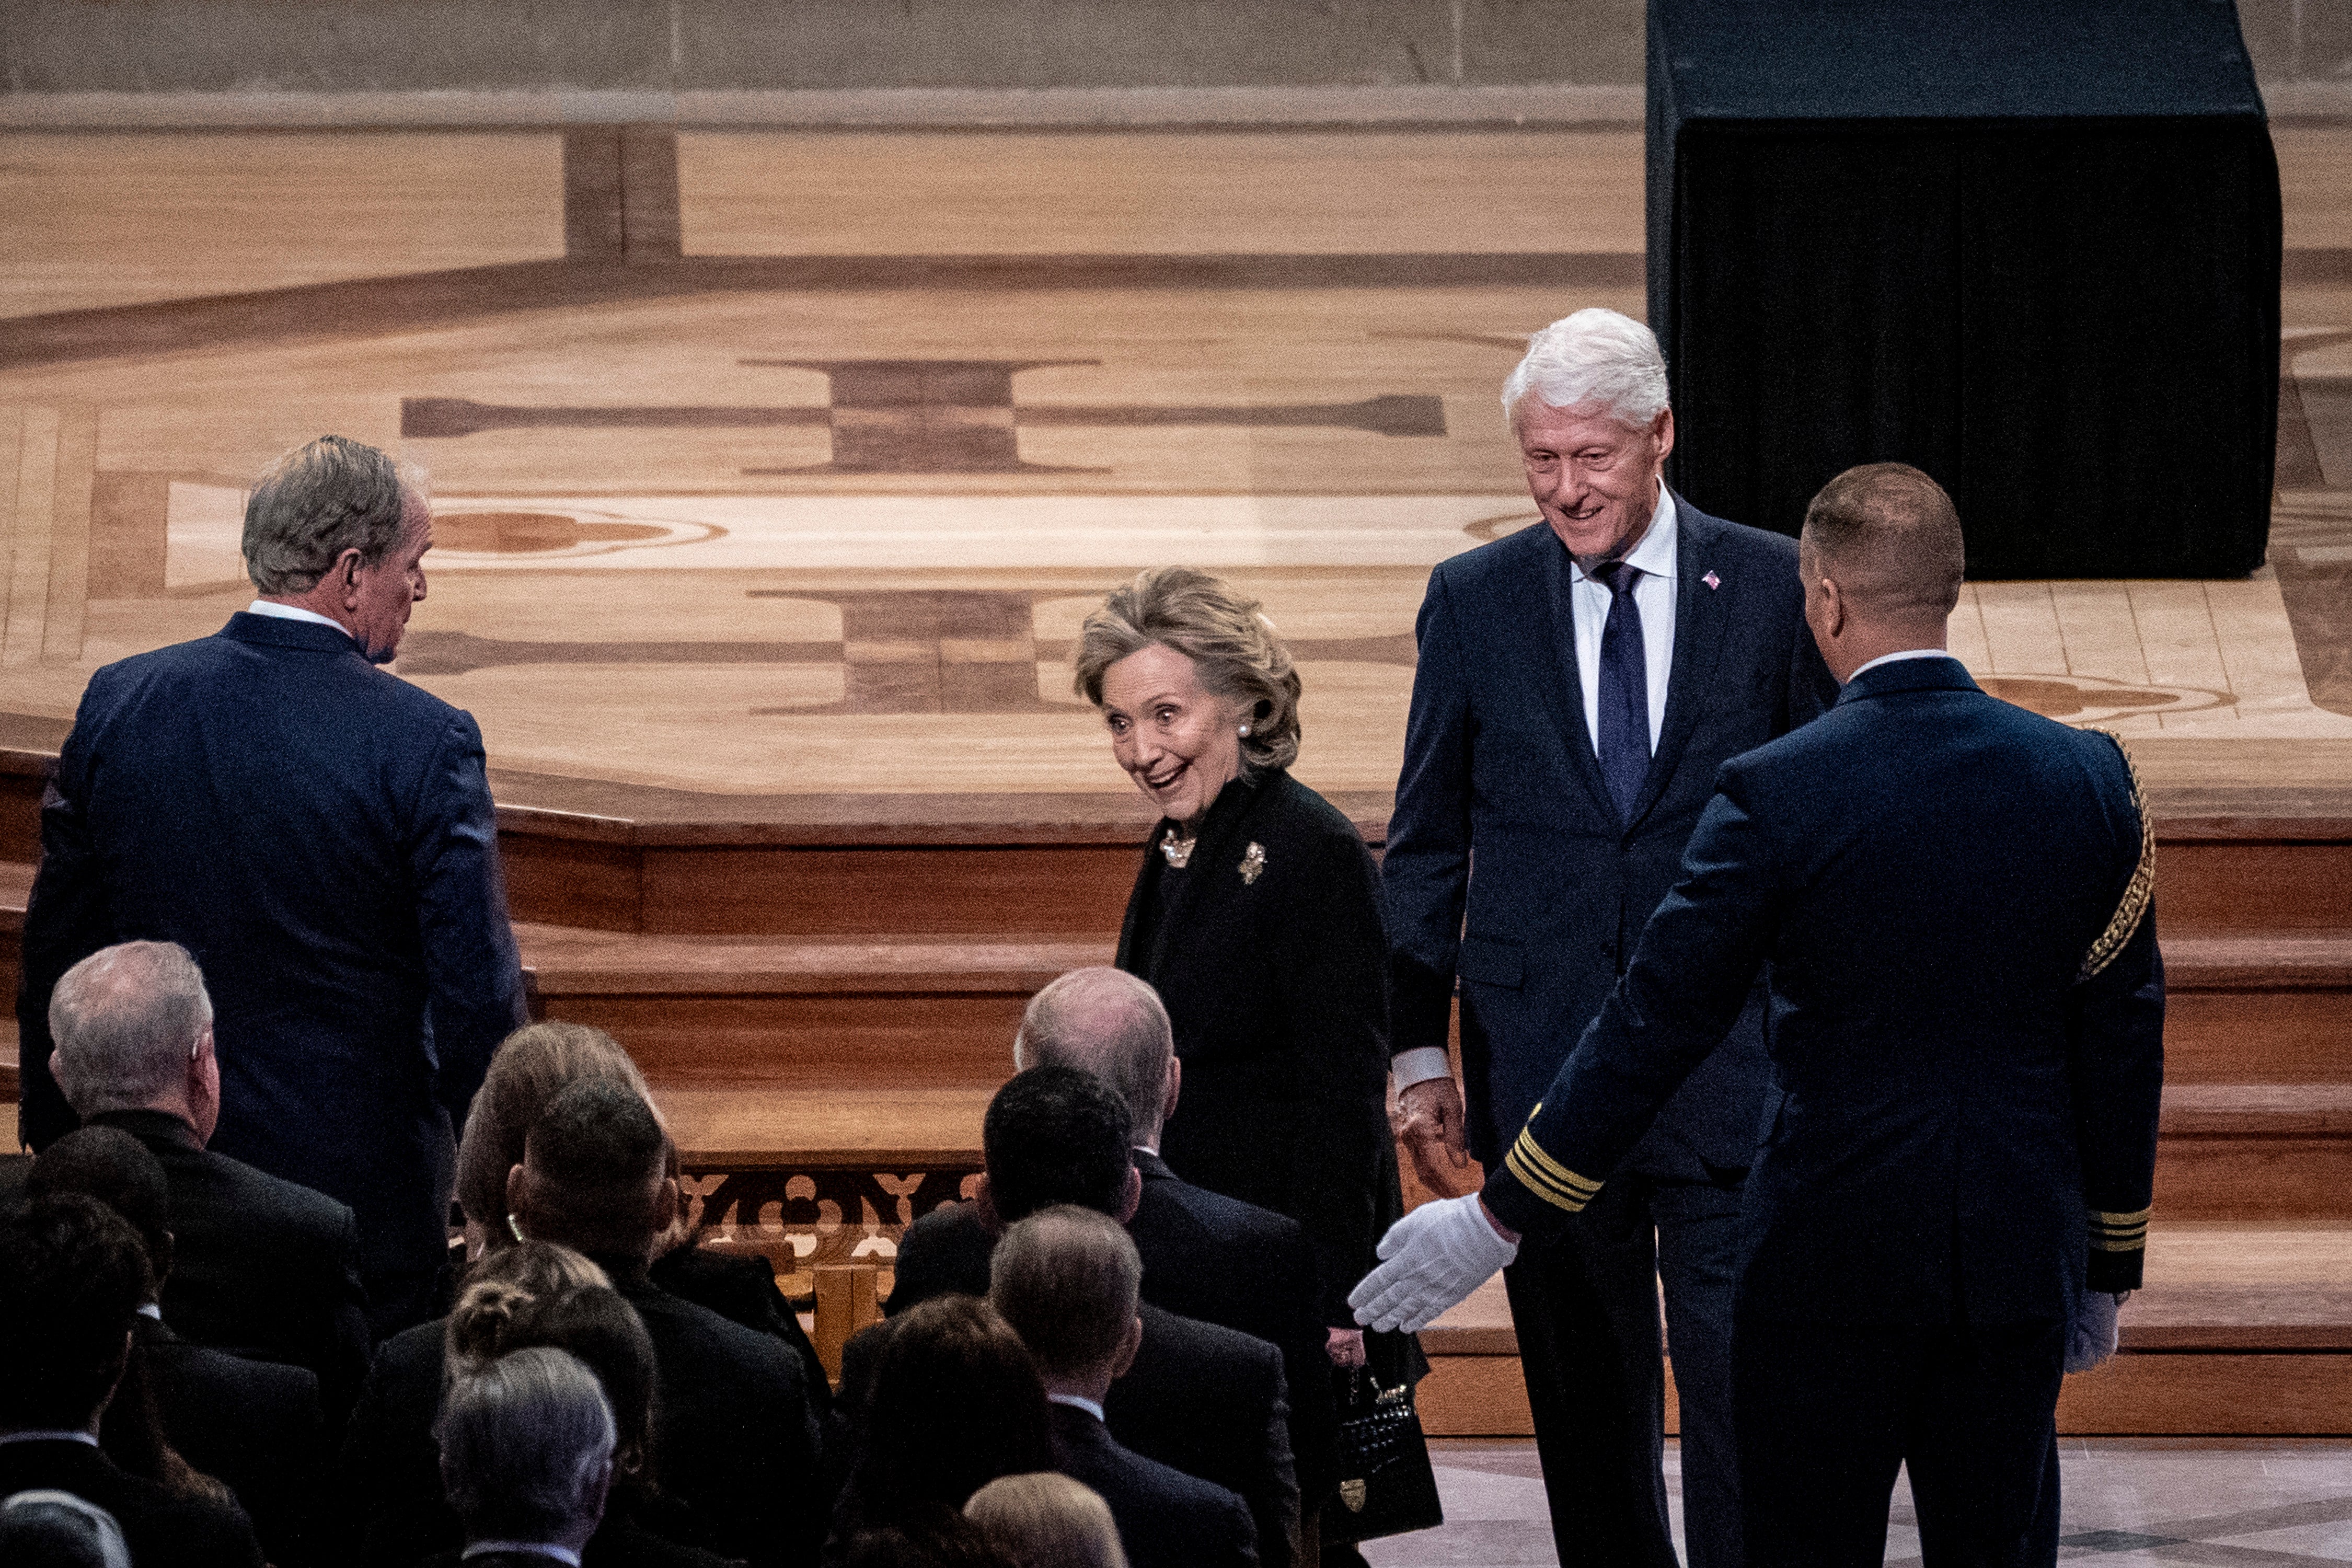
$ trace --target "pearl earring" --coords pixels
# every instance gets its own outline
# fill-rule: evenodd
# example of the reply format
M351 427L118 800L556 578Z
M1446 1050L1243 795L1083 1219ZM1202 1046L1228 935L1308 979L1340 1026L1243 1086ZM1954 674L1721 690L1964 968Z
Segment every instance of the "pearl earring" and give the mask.
M1247 737L1251 732L1251 726L1247 724L1244 724L1239 727L1239 734L1243 737Z

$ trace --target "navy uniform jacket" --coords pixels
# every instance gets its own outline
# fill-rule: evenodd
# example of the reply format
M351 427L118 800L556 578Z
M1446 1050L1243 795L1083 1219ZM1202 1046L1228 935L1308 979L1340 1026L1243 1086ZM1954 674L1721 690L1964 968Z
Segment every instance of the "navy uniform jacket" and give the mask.
M223 1109L210 1149L339 1198L357 1215L363 1278L430 1276L446 1255L449 1143L498 1043L526 1018L519 963L504 905L482 743L470 716L373 665L339 627L239 612L219 634L107 665L91 678L42 809L43 858L26 914L20 999L24 1136L39 1148L76 1125L48 1071L47 1001L63 971L95 950L133 939L177 941L196 958L214 1002Z
M1470 1151L1491 1168L1552 1079L1581 1026L1601 1008L1644 921L1666 892L1723 761L1769 742L1825 710L1836 690L1805 626L1792 540L1709 517L1678 497L1675 632L1666 706L1651 770L1630 825L1621 823L1601 776L1584 718L1570 599L1570 556L1549 527L1539 524L1443 563L1433 573L1417 625L1419 653L1403 762L1382 866L1394 1050L1444 1046L1458 973ZM1692 1078L1641 1152L1636 1167L1668 1179L1701 1181L1748 1166L1765 1118L1768 1080L1760 996L1714 1060Z
M1760 964L1770 962L1772 1058L1784 1097L1746 1188L1747 1247L1737 1310L1772 1321L1989 1325L2065 1319L2077 1290L2138 1286L2161 1094L2163 988L2152 907L2151 834L2126 755L2110 736L2072 730L1989 697L1948 658L1884 664L1857 677L1828 717L1725 766L1675 887L1645 930L1630 972L1578 1045L1486 1191L1489 1206L1509 1226L1548 1231L1581 1205L1739 1009Z

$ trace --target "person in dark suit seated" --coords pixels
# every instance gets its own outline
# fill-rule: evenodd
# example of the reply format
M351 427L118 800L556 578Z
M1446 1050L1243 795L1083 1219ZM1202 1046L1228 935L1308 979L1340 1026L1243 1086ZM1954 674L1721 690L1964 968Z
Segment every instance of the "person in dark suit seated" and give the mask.
M160 1163L168 1184L172 1257L159 1305L178 1338L245 1357L305 1367L314 1375L331 1431L338 1434L366 1373L371 1347L358 1269L358 1235L352 1209L333 1199L207 1149L220 1111L220 1079L208 994L187 951L171 942L131 942L102 950L68 970L53 990L49 1006L55 1079L77 1115L88 1125L114 1128L138 1140Z
M678 1189L667 1172L667 1142L647 1102L625 1083L584 1079L557 1095L527 1139L525 1160L510 1173L509 1211L525 1238L554 1242L588 1257L641 1318L657 1355L658 1375L652 1476L662 1491L692 1509L709 1528L705 1545L761 1564L811 1563L823 1539L829 1502L818 1482L818 1435L798 1359L775 1340L659 1289L647 1276L651 1251L675 1214ZM344 1451L343 1474L362 1500L353 1510L374 1519L415 1492L412 1484L388 1498L370 1479L390 1464L413 1476L415 1435L436 1402L447 1324L435 1324L393 1338L380 1350Z
M1130 1368L1144 1334L1139 1309L1142 1264L1134 1244L1117 1222L1092 1210L1059 1205L1035 1213L1008 1228L992 1254L991 1300L1034 1355L1046 1391L1056 1468L1097 1491L1109 1505L1131 1568L1210 1568L1256 1564L1255 1528L1245 1503L1232 1492L1135 1454L1119 1446L1106 1427L1104 1407L1113 1384Z
M1383 1239L1384 1263L1355 1292L1367 1322L1424 1322L1511 1257L1520 1237L1559 1234L1717 1043L1768 963L1781 1109L1747 1185L1747 1247L1737 1282L1732 1366L1747 1553L1754 1568L1853 1568L1883 1559L1891 1489L1907 1463L1926 1561L1994 1564L2051 1560L2057 1508L2053 1416L2063 1373L2113 1352L2118 1293L2140 1284L2162 1082L2163 981L2153 916L2153 829L2129 759L2112 735L2076 731L1988 696L1944 647L1964 567L1961 527L1946 493L1915 468L1877 463L1837 476L1811 502L1801 543L1807 622L1843 693L1827 716L1723 766L1673 889L1645 927L1632 964L1478 1194L1423 1206Z
M247 1519L235 1505L182 1494L121 1470L99 1447L100 1423L127 1365L138 1309L152 1291L144 1248L131 1226L100 1202L77 1193L37 1199L0 1221L0 1499L25 1491L58 1490L82 1499L113 1515L140 1568L260 1568L263 1554Z
M964 1514L995 1547L1021 1568L1129 1568L1115 1519L1100 1493L1063 1473L1040 1472L999 1478L980 1489L965 1505Z
M519 1029L499 1046L475 1100L457 1150L456 1197L464 1216L469 1258L478 1258L494 1238L507 1237L507 1185L509 1171L523 1159L527 1132L556 1094L581 1079L600 1078L624 1084L652 1102L643 1075L624 1049L603 1030L552 1019ZM801 1359L811 1402L822 1415L832 1405L829 1378L796 1315L782 1295L772 1268L761 1258L726 1256L698 1246L681 1219L659 1238L648 1276L656 1286L777 1339ZM677 1173L673 1150L670 1174Z
M1126 1226L1143 1261L1142 1298L1164 1310L1249 1333L1283 1350L1288 1395L1291 1447L1303 1506L1328 1498L1336 1482L1332 1382L1313 1249L1297 1220L1185 1182L1160 1155L1162 1122L1178 1101L1182 1069L1165 1008L1149 984L1118 969L1101 967L1071 971L1038 992L1026 1009L1013 1048L1016 1068L1055 1065L1088 1071L1109 1084L1128 1105L1141 1194Z
M581 1568L583 1550L600 1523L614 1471L614 1420L595 1374L563 1350L535 1346L512 1352L455 1379L436 1426L444 1489L465 1527L466 1547L429 1560L434 1568L455 1568L461 1562L478 1568Z
M1787 732L1826 709L1834 689L1805 629L1794 545L1784 536L1706 515L1664 483L1676 433L1664 363L1651 330L1616 310L1583 309L1536 333L1501 393L1539 523L1447 559L1433 571L1416 624L1418 665L1382 870L1397 1082L1408 1142L1441 1193L1473 1154L1492 1172L1576 1038L1632 958L1641 926L1666 893L1723 762ZM1744 1181L1772 1110L1760 989L1700 1069L1578 1221L1522 1252L1504 1276L1559 1553L1602 1564L1675 1568L1664 1479L1662 1295L1680 1413L1681 1492L1690 1568L1740 1568L1741 1548L1728 1350ZM1458 997L1461 1083L1447 1050Z
M224 1483L247 1512L274 1568L306 1568L327 1558L320 1516L329 1446L315 1377L304 1368L244 1359L186 1342L174 1332L151 1298L134 1326L132 1358L149 1410L134 1410L119 1393L100 1427L101 1448L136 1474L152 1442L136 1426L151 1414L164 1440L194 1470ZM92 1125L57 1141L36 1160L25 1189L31 1199L71 1191L99 1200L130 1223L141 1237L159 1292L169 1277L174 1254L166 1177L156 1157L126 1131Z
M1071 1068L1043 1066L1019 1072L993 1098L983 1121L984 1173L979 1198L934 1210L910 1226L898 1249L896 1283L885 1310L893 1315L944 1292L984 1293L990 1282L989 1261L1003 1226L1052 1205L1070 1204L1127 1221L1136 1210L1143 1184L1132 1163L1130 1121L1118 1091L1093 1075ZM1124 1447L1243 1496L1253 1512L1261 1563L1286 1566L1293 1559L1300 1521L1299 1498L1288 1441L1287 1406L1280 1351L1251 1335L1164 1310L1146 1301L1140 1311L1145 1335L1133 1365L1105 1402L1109 1432ZM851 1396L853 1362L845 1350L842 1396Z
M1019 1338L987 1301L961 1294L947 1294L902 1313L878 1341L869 1387L856 1410L858 1451L853 1473L836 1509L826 1561L838 1564L852 1557L859 1539L883 1529L917 1535L962 1535L961 1510L973 1493L993 1479L1053 1468L1045 1389L1034 1359Z
M49 1071L51 988L74 963L125 936L179 942L211 976L225 1091L212 1148L346 1203L356 1214L372 1330L382 1335L434 1315L446 1279L451 1142L496 1043L527 1019L521 974L505 906L481 736L472 717L377 667L394 657L414 603L424 598L432 521L421 487L374 447L328 436L287 455L250 491L242 549L258 596L215 636L137 655L92 675L43 804L41 861L25 919L19 999L23 1139L37 1150L76 1124Z

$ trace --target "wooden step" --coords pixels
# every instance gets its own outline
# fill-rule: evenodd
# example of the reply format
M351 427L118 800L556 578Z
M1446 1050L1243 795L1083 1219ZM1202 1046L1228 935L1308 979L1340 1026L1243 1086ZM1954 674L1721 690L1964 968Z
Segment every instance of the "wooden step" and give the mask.
M2168 988L2167 1079L2173 1083L2315 1082L2352 1081L2352 929L2252 929L2221 931L2176 929L2161 926Z
M2352 1227L2336 1224L2235 1224L2160 1221L2151 1230L2147 1289L2135 1294L2123 1311L2122 1353L2099 1372L2068 1378L2059 1408L2060 1430L2070 1435L2352 1435ZM1419 1390L1423 1424L1432 1436L1518 1436L1533 1433L1499 1276L1423 1333L1433 1371ZM1668 1430L1676 1428L1669 1383Z
M2181 1220L2352 1220L2352 1083L2185 1084L2166 1087L2160 1122L2154 1213Z

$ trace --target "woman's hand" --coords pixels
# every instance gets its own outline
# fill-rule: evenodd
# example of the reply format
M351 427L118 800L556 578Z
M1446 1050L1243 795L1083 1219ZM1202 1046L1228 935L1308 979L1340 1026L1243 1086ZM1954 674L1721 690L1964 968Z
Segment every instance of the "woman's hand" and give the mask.
M1334 1365L1344 1367L1355 1367L1366 1364L1366 1353L1363 1330L1331 1328L1327 1331L1327 1351Z

